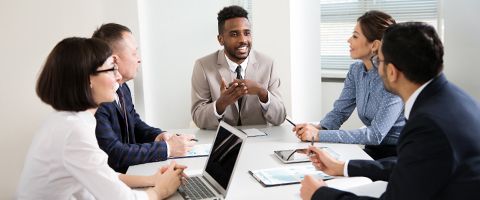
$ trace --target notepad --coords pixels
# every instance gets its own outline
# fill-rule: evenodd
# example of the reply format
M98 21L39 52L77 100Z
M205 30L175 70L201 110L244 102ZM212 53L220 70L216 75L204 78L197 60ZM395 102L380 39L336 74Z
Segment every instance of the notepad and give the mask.
M193 157L197 157L208 156L210 153L212 146L212 144L196 144L191 150L186 153L186 155L177 157L172 157L175 158L180 158Z
M266 133L259 130L260 129L253 128L249 128L251 129L241 129L241 131L245 133L247 136L248 137L254 137L263 136L267 136L267 134Z
M310 165L306 165L304 166L298 166L286 167L272 168L256 170L250 170L249 173L259 182L265 187L277 186L281 185L296 184L300 183L303 179L305 175L312 175L318 179L328 180L334 178L328 175L321 171L317 170L314 166Z

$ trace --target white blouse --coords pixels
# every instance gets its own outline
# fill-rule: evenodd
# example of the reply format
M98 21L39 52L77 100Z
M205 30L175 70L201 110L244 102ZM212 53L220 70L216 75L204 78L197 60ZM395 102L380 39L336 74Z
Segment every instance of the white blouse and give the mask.
M108 156L99 148L95 134L96 121L94 115L88 111L81 112L55 112L49 117L34 137L26 158L17 193L17 199L109 199L148 199L146 192L133 191L119 179L119 174L109 167L107 163Z

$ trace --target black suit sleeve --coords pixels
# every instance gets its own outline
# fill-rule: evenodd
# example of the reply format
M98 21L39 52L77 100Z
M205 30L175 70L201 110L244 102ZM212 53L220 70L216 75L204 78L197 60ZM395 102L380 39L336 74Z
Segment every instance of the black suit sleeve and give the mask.
M386 191L379 199L439 199L436 195L442 190L442 186L446 185L449 180L447 174L451 174L453 159L452 150L446 137L438 125L427 117L418 116L406 126L399 144L399 153L397 163L390 176ZM326 187L317 189L312 199L364 199L368 197L359 197L350 193ZM363 162L354 163L360 165L356 167L359 171L355 175L360 175L364 174L372 176L374 172L381 173L388 168L379 163ZM370 168L374 170L369 172ZM366 165L360 166L361 163Z
M359 176L369 177L372 181L376 181L380 180L384 181L388 181L391 173L395 166L397 161L397 157L391 157L393 158L383 159L378 161L362 160L351 160L348 164L348 174L350 177Z
M147 143L128 144L123 142L120 123L117 116L113 103L107 103L111 105L103 105L99 107L95 115L97 121L96 132L97 139L100 147L103 150L108 154L108 164L117 172L125 173L129 166L149 162L161 161L167 159L167 155L168 149L165 141L155 142L151 141Z

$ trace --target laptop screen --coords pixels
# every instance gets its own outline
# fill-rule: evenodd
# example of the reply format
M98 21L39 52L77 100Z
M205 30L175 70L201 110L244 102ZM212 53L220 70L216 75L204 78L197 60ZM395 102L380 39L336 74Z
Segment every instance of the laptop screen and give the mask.
M226 190L233 172L234 167L242 145L243 140L222 126L219 126L217 135L213 144L212 150L209 158L207 163L205 171Z

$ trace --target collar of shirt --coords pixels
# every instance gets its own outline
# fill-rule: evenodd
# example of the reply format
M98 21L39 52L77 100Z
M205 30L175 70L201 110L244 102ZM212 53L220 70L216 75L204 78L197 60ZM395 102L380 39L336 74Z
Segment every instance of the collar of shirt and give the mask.
M234 73L237 72L235 71L238 65L238 64L230 60L226 55L225 53L224 57L225 56L227 63L229 66L230 70ZM249 57L248 57L240 64L241 68L241 73L242 77L245 77L245 72L249 59Z
M92 125L90 126L95 127L97 122L95 117L94 114L87 110L88 111L81 111L76 113L74 112L70 112L73 113L73 114L78 116L82 119L89 125ZM60 112L62 112L61 110Z
M373 64L370 70L367 70L365 63L361 62L361 67L362 65L361 69L364 75L368 74L372 74L376 75L378 73L377 71L377 67L374 65Z
M115 101L119 107L121 107L120 100L119 102L119 97L116 91L115 94ZM122 85L120 85L118 89L117 90L117 91L120 90L120 89Z
M431 79L425 83L421 86L415 90L405 103L405 107L404 112L405 118L408 120L410 113L414 103L416 100L418 96L421 92L433 79Z

